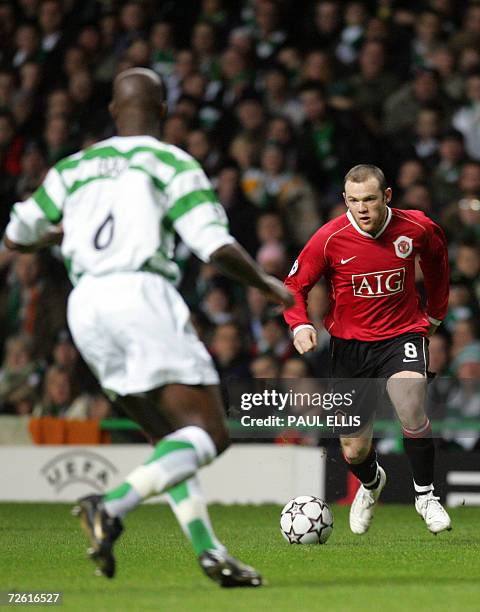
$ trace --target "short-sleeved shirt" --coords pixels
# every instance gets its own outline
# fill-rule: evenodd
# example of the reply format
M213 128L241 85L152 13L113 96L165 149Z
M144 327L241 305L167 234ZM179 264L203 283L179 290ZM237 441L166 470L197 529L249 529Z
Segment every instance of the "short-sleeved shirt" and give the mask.
M229 234L226 214L199 163L179 148L162 142L151 136L112 137L58 162L48 173L42 186L25 202L15 204L6 233L9 239L21 245L33 244L51 230L53 226L61 224L63 229L62 253L73 284L84 274L98 276L123 271L147 270L160 273L173 282L178 279L179 271L173 259L176 231L187 246L203 261L208 261L212 253L219 247L235 241Z

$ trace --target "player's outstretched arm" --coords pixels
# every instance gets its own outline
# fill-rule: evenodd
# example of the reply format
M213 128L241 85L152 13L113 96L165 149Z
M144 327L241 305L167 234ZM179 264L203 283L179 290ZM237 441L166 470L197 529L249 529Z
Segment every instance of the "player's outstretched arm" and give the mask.
M237 241L232 243L224 245L217 249L211 254L210 259L220 270L228 276L244 284L256 287L264 294L267 299L280 304L285 308L291 308L294 304L294 300L293 296L283 283L274 277L266 274L256 263Z
M7 248L11 250L26 253L33 252L43 248L46 248L61 244L63 237L63 233L60 229L57 231L53 231L47 234L40 240L34 243L27 245L23 245L10 240L6 234L4 237L4 243Z
M32 196L23 202L16 203L12 208L9 222L5 231L4 244L9 249L21 252L30 252L61 243L63 236L61 224L63 207L66 196L66 188L56 168L52 167L48 172L43 183Z

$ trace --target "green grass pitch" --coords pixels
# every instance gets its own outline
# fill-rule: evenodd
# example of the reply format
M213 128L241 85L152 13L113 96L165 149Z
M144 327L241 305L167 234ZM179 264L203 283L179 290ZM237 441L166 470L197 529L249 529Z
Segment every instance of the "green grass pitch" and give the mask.
M118 574L112 581L93 575L94 565L85 557L86 541L77 519L69 515L70 506L57 504L5 504L0 504L0 590L64 591L63 610L104 611L176 611L209 612L229 610L273 612L320 611L428 610L463 611L480 609L480 509L462 508L451 510L454 531L436 536L429 534L412 506L380 506L370 533L361 537L350 534L348 527L348 508L333 506L335 525L330 541L324 546L291 546L279 534L279 506L212 506L211 515L218 534L233 554L259 568L268 581L268 586L258 589L222 590L202 575L187 543L166 506L144 506L127 518L125 532L117 546Z

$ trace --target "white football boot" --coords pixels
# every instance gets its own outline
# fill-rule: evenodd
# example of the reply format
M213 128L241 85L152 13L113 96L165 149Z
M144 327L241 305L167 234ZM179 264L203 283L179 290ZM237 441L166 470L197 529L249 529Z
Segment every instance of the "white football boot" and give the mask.
M375 506L382 491L386 483L386 474L382 467L378 466L378 470L380 477L378 488L373 489L366 489L362 484L359 488L350 509L350 528L353 533L360 535L367 532L373 519Z
M415 507L417 512L424 520L429 531L435 535L440 532L445 530L449 531L452 529L451 524L451 520L448 514L439 501L439 497L434 496L433 491L416 497L415 502Z

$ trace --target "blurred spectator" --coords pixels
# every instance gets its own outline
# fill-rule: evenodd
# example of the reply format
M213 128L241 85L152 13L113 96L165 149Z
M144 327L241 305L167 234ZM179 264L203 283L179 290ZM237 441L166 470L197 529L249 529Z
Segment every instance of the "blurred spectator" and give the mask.
M334 63L330 55L325 51L316 49L311 51L306 54L304 62L302 66L301 79L302 83L315 82L323 87L327 93L331 93L330 88L335 81Z
M217 80L220 75L219 59L216 52L217 48L216 31L215 26L208 22L199 21L195 25L192 32L191 43L192 50L196 56L200 72L210 80Z
M69 135L69 125L66 118L59 116L48 118L43 136L48 163L52 165L67 155L73 153L73 147Z
M296 167L296 161L297 155L296 151L295 134L293 126L286 117L278 116L272 116L268 123L265 136L267 141L281 146L285 156L287 169L294 170Z
M223 0L202 0L201 4L201 8L200 19L206 22L211 23L218 27L222 27L226 25L228 15L226 9L225 11Z
M262 323L263 317L266 312L268 304L267 300L259 290L253 287L249 287L247 290L247 300L249 312L249 328L251 336L254 342L255 343L259 342L262 334Z
M345 9L344 16L344 26L339 35L340 40L336 48L335 54L337 58L342 64L349 65L353 64L357 57L359 47L363 38L368 15L364 3L358 1L354 1L348 3Z
M51 365L48 369L45 375L43 393L42 399L35 406L33 413L34 417L51 416L66 418L87 418L89 399L88 395L82 395L75 397L73 390L71 377L67 371L55 365Z
M428 347L429 351L429 370L439 376L443 376L447 375L450 358L449 350L450 350L448 339L444 334L438 333L429 338L429 343Z
M451 104L446 95L441 92L439 85L439 76L434 70L426 69L418 69L412 81L404 85L386 99L384 107L384 122L383 126L386 133L395 135L407 128L412 128L417 118L420 108L427 105L436 104L441 110L442 116L445 117L449 115Z
M41 48L40 33L35 23L27 22L19 26L16 32L15 39L15 45L16 49L12 61L13 68L19 68L28 61L41 62L44 58L44 53Z
M474 344L478 339L477 322L470 318L464 318L462 319L458 319L454 324L452 330L452 344L451 353L454 360L459 355L464 348L471 344Z
M41 31L41 46L43 51L47 54L51 54L55 49L59 43L62 37L62 28L61 28L63 16L62 4L57 0L44 0L40 4L38 20Z
M196 159L201 163L202 167L208 175L214 175L219 165L220 159L220 153L213 145L210 137L205 130L197 129L189 132L187 139L187 143L186 150Z
M237 48L229 47L221 54L221 74L222 84L218 95L220 103L228 108L233 107L240 99L242 95L247 89L250 83L251 75L246 57Z
M442 91L448 96L456 101L461 100L464 90L464 82L463 75L458 72L457 66L457 62L455 54L448 46L442 45L436 47L434 51L430 54L430 61L431 67L437 71L441 81Z
M81 358L73 342L71 335L67 329L62 329L57 336L52 351L52 363L68 373L75 391L82 392L92 392L98 390L98 384L93 376Z
M441 127L441 113L435 106L430 107L424 107L419 111L415 125L412 143L416 155L427 167L432 168L437 164L438 160L439 138Z
M232 377L239 378L248 378L250 373L249 370L249 358L245 351L241 329L234 323L225 323L217 325L213 333L212 339L209 347L222 380L227 380Z
M458 52L467 47L474 47L478 49L480 46L480 6L475 3L470 3L465 12L463 22L463 26L461 30L453 35L450 41L450 44L453 50Z
M229 286L223 280L215 279L209 285L201 303L201 308L211 323L218 325L224 324L232 321L234 317L233 312L233 298Z
M238 165L242 172L247 172L252 166L256 165L256 161L259 156L260 147L260 143L256 142L255 138L244 134L245 135L239 135L232 139L229 149L229 154Z
M417 182L410 185L405 191L402 199L400 203L401 204L400 208L415 210L423 210L426 214L431 215L432 209L432 199L430 191L427 185L421 182Z
M6 69L0 69L0 111L7 112L11 109L12 102L15 89L15 77L14 73Z
M460 176L461 168L465 155L462 135L458 132L454 130L450 130L441 136L438 150L439 154L439 163L433 168L432 177L432 186L435 204L439 208L460 197L460 189L458 184Z
M446 429L443 433L444 439L448 441L451 447L480 451L480 437L478 429L468 430L468 419L477 425L480 414L480 388L479 384L480 374L480 342L475 342L467 345L459 352L453 362L452 367L453 372L458 379L458 383L451 390L446 400L447 409ZM448 431L448 417L458 420L462 419L465 424L465 429Z
M316 208L312 189L302 177L294 174L286 168L286 160L283 149L275 143L267 143L262 151L260 161L260 168L247 170L243 177L243 188L250 200L260 208L267 209L275 209L282 212L287 224L291 229L291 236L292 242L298 249L302 247L318 227L320 221Z
M182 92L182 85L186 78L196 72L196 61L193 53L187 49L177 51L175 58L175 68L166 76L167 94L167 102L170 108L174 106Z
M11 177L16 177L20 174L21 168L21 162L20 162L24 141L23 137L15 134L15 122L12 114L6 111L0 113L0 171Z
M338 41L340 30L341 21L339 7L338 3L333 0L325 0L316 2L315 6L313 23L309 22L309 26L313 25L313 30L307 41L308 48L320 48L332 51Z
M414 184L424 182L426 179L426 169L420 160L412 158L405 161L400 165L396 179L396 185L397 189L395 192L395 197L402 197L406 190Z
M174 71L175 57L175 52L173 40L173 34L172 25L167 22L160 21L153 24L150 34L150 44L152 52L150 63L151 67L159 74L165 78Z
M425 10L416 18L414 26L415 34L411 44L412 61L413 65L431 67L432 65L432 56L439 46L441 42L442 33L441 30L442 24L439 15L433 11Z
M7 339L5 346L5 355L0 372L0 412L12 412L16 414L24 414L31 411L41 380L41 368L33 359L31 338L24 335L16 335Z
M239 134L246 136L260 143L263 139L264 135L265 123L266 118L264 109L260 100L256 95L246 94L237 104L235 108L235 114L239 124Z
M443 222L449 239L451 243L457 242L470 235L474 239L480 239L480 163L476 162L465 162L461 169L458 184L460 193L460 197L449 205L444 211L443 218Z
M452 274L452 281L464 283L473 294L477 303L480 303L480 243L473 241L464 241L458 245L455 256L454 268Z
M325 194L326 199L333 194L337 195L343 186L342 181L344 173L352 164L354 158L358 164L363 158L364 153L363 148L369 146L367 134L362 142L357 141L352 142L351 135L359 126L354 115L346 111L337 111L329 107L323 89L317 84L313 82L302 85L299 93L306 119L300 139L299 146L299 165L308 180Z
M232 234L244 247L253 257L258 249L258 242L256 234L256 229L258 209L249 202L246 198L241 187L240 178L240 172L238 166L233 162L227 162L218 174L216 185L220 203L224 206L228 217L230 230Z
M134 0L125 3L120 12L120 25L122 29L122 32L118 39L116 50L117 54L120 54L128 48L132 42L139 38L146 38L145 23L146 18L144 6L141 2Z
M349 78L348 85L352 99L363 120L372 133L380 135L382 127L382 106L384 101L390 93L396 89L398 81L394 74L386 70L386 63L385 48L382 42L374 40L363 44L359 54L359 70Z
M250 365L250 370L253 378L261 379L265 378L272 379L278 378L280 373L280 364L277 358L272 355L263 355L253 359Z
M282 365L280 373L280 377L283 379L299 379L304 378L311 377L311 372L307 362L303 358L299 357L293 357L286 360Z
M271 211L262 213L258 218L257 221L256 231L258 240L262 245L273 243L277 244L282 243L286 240L285 228L280 214L273 210Z
M51 355L55 337L61 328L65 328L65 307L66 295L63 287L59 287L48 278L40 254L19 254L16 258L11 282L3 308L2 314L8 334L17 333L27 334L32 340L32 350L34 358L45 359Z
M25 148L21 158L21 173L17 182L17 194L19 199L23 200L35 191L40 185L48 169L47 163L41 147L35 142L30 142Z
M281 243L275 242L269 242L260 247L256 257L257 261L264 270L269 274L281 279L285 277L287 270L287 260L285 248Z
M287 36L285 31L281 28L280 5L273 0L264 0L256 3L255 12L255 22L254 35L256 46L256 54L259 59L264 61L270 59L281 46L286 42Z
M170 115L166 120L163 126L163 140L169 144L171 144L183 148L185 147L188 133L188 124L185 118L179 114L174 115Z
M291 121L293 125L298 125L303 121L304 117L302 107L298 99L292 96L289 86L288 73L286 69L279 64L274 64L265 71L264 82L264 94L263 99L265 107L270 115L284 116Z
M284 361L293 355L293 345L286 331L282 317L266 312L263 316L261 321L262 325L261 334L260 338L255 346L255 351L257 355L269 354L274 356L281 361Z
M455 128L463 134L465 141L465 148L470 157L480 162L480 72L476 72L468 76L466 83L466 89L467 105L460 108L453 117L452 123Z

